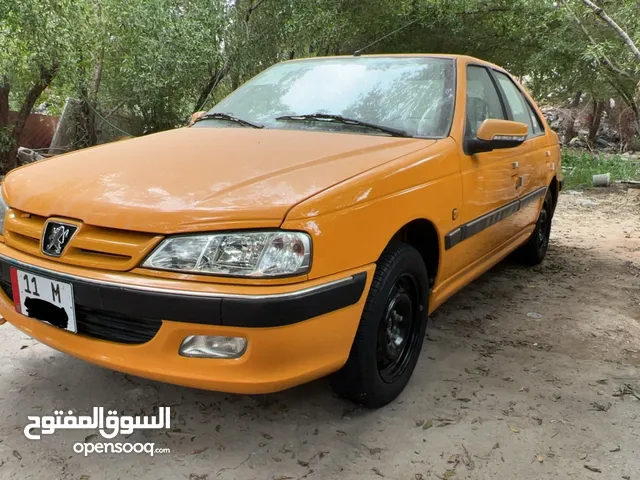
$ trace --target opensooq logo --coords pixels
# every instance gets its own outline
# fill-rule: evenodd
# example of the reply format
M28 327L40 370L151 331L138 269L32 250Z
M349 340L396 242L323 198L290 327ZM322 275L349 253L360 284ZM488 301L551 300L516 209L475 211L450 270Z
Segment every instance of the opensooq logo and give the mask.
M42 435L50 435L59 430L78 429L85 429L98 430L102 437L106 439L113 439L119 434L129 435L136 430L149 429L170 429L170 407L160 407L157 416L119 416L116 410L107 411L105 416L104 407L93 407L93 415L79 416L73 415L73 411L69 410L67 416L63 410L55 410L52 416L27 416L30 423L25 426L24 431L25 437L32 440L39 440ZM41 433L32 433L33 429L39 429Z

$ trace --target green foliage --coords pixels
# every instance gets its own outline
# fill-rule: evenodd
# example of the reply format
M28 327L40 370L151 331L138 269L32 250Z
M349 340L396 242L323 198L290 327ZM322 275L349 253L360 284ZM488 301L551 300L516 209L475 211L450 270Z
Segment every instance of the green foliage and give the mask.
M619 94L631 105L640 76L640 67L625 44L579 0L213 0L0 0L0 84L5 76L11 85L11 109L20 109L27 91L36 83L41 69L60 64L52 85L39 100L49 102L51 113L60 113L66 97L87 98L102 114L125 116L147 133L181 125L196 108L209 108L244 81L275 62L307 56L350 54L395 30L407 27L371 46L365 53L435 52L469 54L500 64L521 78L540 102L563 103L580 90L600 99ZM640 22L637 0L603 1L604 7L636 41L640 41Z
M10 130L9 127L0 127L0 154L4 153L9 151L13 145L13 140L9 134Z
M563 170L566 188L571 189L592 186L592 175L610 173L612 181L621 180L640 180L640 160L632 160L616 155L609 155L601 154L594 156L593 154L567 149L563 151L562 158Z
M102 15L102 31L96 40L94 52L104 51L103 62L101 104L117 105L122 104L127 111L141 116L144 122L145 130L152 131L171 128L183 122L197 96L201 79L206 79L221 61L222 33L226 22L222 3L203 0L179 2L168 0L138 0L134 2L103 2Z
M6 77L11 87L10 97L11 107L16 110L20 108L26 92L38 80L41 68L51 68L54 64L59 64L59 73L61 77L67 75L78 63L83 51L90 47L81 28L87 13L87 3L83 0L0 0L0 77Z

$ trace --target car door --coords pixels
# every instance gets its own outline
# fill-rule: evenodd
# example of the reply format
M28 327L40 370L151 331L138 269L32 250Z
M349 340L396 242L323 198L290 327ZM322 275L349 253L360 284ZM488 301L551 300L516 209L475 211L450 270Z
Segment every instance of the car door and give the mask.
M459 254L455 256L460 270L472 268L474 264L508 241L516 235L518 228L512 218L518 207L518 169L524 150L520 147L470 155L463 151L461 158L461 170L463 194L463 200L460 216L460 227L449 234L447 240L449 248L456 248ZM507 111L490 68L483 65L468 64L466 68L466 126L465 137L475 138L478 128L487 118L508 120Z
M541 201L546 192L548 171L556 167L549 164L551 154L543 125L538 115L521 89L509 75L499 70L494 70L494 75L497 80L507 108L508 119L527 124L529 129L527 140L521 146L522 153L519 157L517 171L519 179L517 192L520 203L520 208L514 220L519 230L523 230L535 223L538 217Z

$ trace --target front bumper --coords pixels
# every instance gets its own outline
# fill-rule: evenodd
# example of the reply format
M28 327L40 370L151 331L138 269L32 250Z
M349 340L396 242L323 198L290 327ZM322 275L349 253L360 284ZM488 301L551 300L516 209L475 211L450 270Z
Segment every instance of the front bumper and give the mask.
M73 284L77 312L99 311L115 314L108 321L123 329L122 318L133 320L126 324L126 328L148 329L151 321L158 324L148 340L128 343L104 340L104 330L88 330L74 334L17 313L6 290L0 294L0 315L20 330L53 348L98 365L142 377L187 386L236 393L266 393L285 389L323 376L339 369L347 360L366 298L375 266L371 265L324 279L286 286L258 287L206 284L204 290L200 283L150 279L145 285L138 275L131 281L130 274L104 274L59 265L47 260L29 258L18 252L6 255L8 248L0 247L0 280L5 286L12 266ZM239 359L215 359L189 358L178 355L178 349L184 338L191 335L205 335L245 337L248 341L247 351Z

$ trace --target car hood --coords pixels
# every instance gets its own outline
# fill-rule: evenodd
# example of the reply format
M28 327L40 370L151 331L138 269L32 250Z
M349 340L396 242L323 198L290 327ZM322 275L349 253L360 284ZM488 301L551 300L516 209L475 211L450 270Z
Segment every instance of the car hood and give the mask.
M309 131L238 128L182 128L171 131L86 149L39 162L16 170L7 176L3 185L6 200L11 207L36 215L67 217L98 226L167 234L211 229L279 226L290 208L317 193L372 168L435 143L431 140Z

